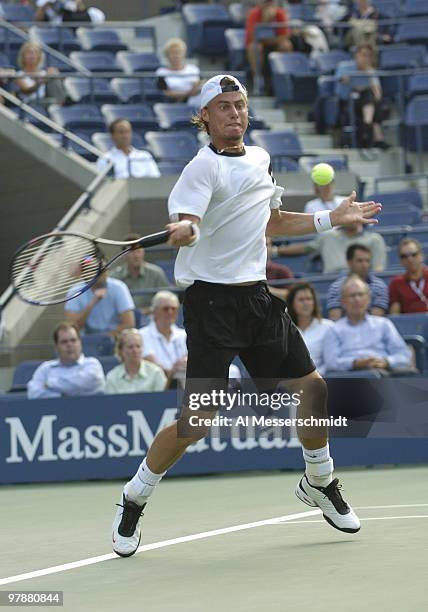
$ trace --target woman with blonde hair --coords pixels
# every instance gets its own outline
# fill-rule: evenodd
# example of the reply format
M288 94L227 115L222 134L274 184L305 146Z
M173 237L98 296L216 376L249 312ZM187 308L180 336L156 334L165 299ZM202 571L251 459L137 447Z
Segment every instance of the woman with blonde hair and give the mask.
M198 66L186 62L187 45L182 39L174 38L167 41L163 49L164 55L167 60L168 64L157 69L156 73L158 77L158 88L162 90L167 98L172 102L187 102L191 105L198 106L201 88L203 83L200 79L200 72Z
M134 328L129 328L121 331L117 336L116 349L116 353L122 363L111 370L106 377L106 386L105 393L112 394L135 393L163 391L166 387L167 379L162 369L157 365L142 358L142 338L140 332Z
M54 67L49 67L44 70L45 56L43 51L37 43L29 41L23 44L18 53L17 62L21 70L18 74L15 82L17 89L17 96L24 102L28 104L53 102L63 103L65 96L63 86L61 81L57 79L48 79L47 75L54 75L59 73L58 69Z

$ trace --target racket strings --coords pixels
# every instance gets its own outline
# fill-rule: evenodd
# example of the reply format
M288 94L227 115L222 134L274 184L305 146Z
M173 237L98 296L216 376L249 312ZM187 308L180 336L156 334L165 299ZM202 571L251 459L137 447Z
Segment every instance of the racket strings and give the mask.
M14 285L18 292L23 298L35 303L52 303L63 300L73 289L82 283L86 285L92 282L99 272L100 264L100 254L95 243L86 238L72 235L64 235L60 236L50 236L31 243L16 255L12 268L12 278Z

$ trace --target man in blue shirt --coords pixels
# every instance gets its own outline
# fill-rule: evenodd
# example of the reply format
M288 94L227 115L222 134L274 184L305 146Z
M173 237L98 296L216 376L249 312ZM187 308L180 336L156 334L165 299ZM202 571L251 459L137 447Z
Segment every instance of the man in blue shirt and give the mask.
M342 287L342 301L346 315L337 321L327 333L324 340L324 358L328 371L362 370L371 369L393 372L398 369L412 369L410 350L391 321L387 318L367 314L370 301L370 290L367 284L355 274L345 281Z
M108 333L116 336L122 329L135 327L135 317L134 313L135 305L129 290L125 283L118 279L108 278L106 270L98 279L92 288L66 303L65 318L87 333ZM74 292L77 288L74 286L69 292Z
M76 326L68 322L62 322L55 328L53 336L58 359L44 362L36 369L31 380L28 384L28 399L56 398L66 396L72 396L91 395L104 392L105 380L102 366L95 357L85 357L82 353L82 346L79 332Z
M388 287L381 279L370 272L371 260L372 258L371 251L366 245L355 243L349 246L346 251L346 257L349 273L341 276L329 286L327 297L327 305L328 315L331 320L335 321L343 316L343 311L341 299L341 292L343 284L350 275L356 275L369 285L370 290L371 300L369 306L369 312L373 315L384 316L388 309L389 298L388 295Z

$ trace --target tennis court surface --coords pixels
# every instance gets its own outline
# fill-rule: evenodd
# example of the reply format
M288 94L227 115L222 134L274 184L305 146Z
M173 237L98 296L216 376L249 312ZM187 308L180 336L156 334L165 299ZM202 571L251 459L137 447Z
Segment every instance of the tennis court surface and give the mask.
M343 493L357 511L362 521L362 529L356 536L337 532L325 522L319 512L304 505L294 497L294 488L300 477L300 472L261 472L238 475L165 479L158 488L144 515L142 549L133 557L123 560L110 553L110 528L122 483L112 482L3 486L0 510L1 539L0 590L60 590L64 592L64 609L82 612L139 609L145 612L188 611L298 611L312 609L318 612L347 611L422 612L427 609L426 601L428 533L428 467L345 470L336 472L344 486Z

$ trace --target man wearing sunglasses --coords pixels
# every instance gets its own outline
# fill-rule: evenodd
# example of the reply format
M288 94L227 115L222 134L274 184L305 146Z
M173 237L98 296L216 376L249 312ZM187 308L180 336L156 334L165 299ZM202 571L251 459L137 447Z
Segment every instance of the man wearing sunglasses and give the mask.
M390 306L390 314L428 312L428 269L424 263L424 256L421 244L416 239L406 238L399 243L399 252L401 265L405 268L406 272L391 279L389 288Z

